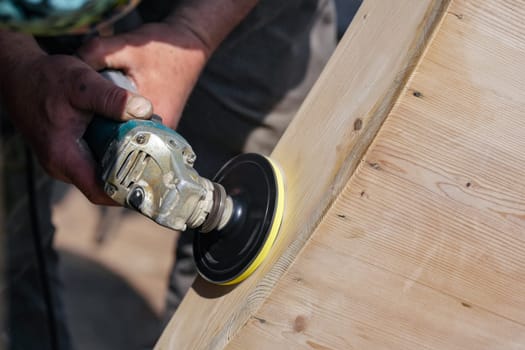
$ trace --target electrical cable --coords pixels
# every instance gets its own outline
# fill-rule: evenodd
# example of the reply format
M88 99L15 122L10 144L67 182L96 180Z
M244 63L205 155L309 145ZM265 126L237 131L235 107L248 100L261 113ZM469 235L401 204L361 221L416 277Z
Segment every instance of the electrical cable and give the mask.
M46 310L48 322L51 349L55 350L59 350L57 327L48 275L47 264L44 255L42 244L42 237L39 224L38 216L37 198L35 180L35 173L32 154L31 150L26 145L26 156L27 176L26 174L28 196L32 237L35 249L37 260L38 270L41 282L42 289Z

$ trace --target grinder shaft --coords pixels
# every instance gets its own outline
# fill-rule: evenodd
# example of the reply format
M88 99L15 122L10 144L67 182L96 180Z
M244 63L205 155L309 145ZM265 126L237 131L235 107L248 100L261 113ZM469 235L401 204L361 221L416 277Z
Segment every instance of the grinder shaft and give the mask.
M223 186L217 183L213 183L214 190L213 191L213 195L212 206L204 222L199 229L200 232L207 233L215 229L220 230L228 223L232 216L233 212L233 201L231 197L227 195L225 190Z

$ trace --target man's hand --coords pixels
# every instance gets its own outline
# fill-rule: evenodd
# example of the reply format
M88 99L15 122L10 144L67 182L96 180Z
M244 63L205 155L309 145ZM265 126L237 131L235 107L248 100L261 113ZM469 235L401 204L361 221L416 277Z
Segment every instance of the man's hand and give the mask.
M164 123L172 128L176 128L186 101L209 57L224 39L255 6L258 0L233 1L229 0L179 0L171 13L164 22L144 25L134 31L111 37L95 38L78 51L79 56L97 70L108 68L121 70L135 82L139 92L152 101L155 108L155 113L162 116Z
M176 128L186 101L197 80L200 73L206 62L208 54L192 33L179 26L175 26L165 23L145 24L134 31L110 37L99 37L92 40L79 50L78 55L97 71L105 68L121 70L135 83L139 92L153 103L156 114L162 116L164 123L172 128Z
M78 187L91 202L98 204L115 204L103 191L96 173L96 166L89 150L82 137L94 113L121 121L137 118L149 118L152 113L151 103L144 98L130 93L107 81L91 68L79 59L69 56L49 56L44 53L29 50L30 54L13 59L4 55L3 61L9 69L1 71L1 99L14 124L34 150L41 164L50 175L61 180L72 183Z

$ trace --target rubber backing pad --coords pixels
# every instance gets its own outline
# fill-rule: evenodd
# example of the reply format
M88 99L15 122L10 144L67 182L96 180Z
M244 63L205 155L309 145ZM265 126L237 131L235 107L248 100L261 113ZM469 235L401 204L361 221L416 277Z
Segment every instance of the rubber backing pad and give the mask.
M256 154L243 154L234 158L224 165L213 180L224 187L228 195L232 197L234 205L234 214L226 226L220 231L214 230L208 233L196 233L193 244L195 259L198 271L204 279L216 284L227 285L239 283L253 273L267 256L277 236L284 213L284 187L283 180L280 170L269 158Z

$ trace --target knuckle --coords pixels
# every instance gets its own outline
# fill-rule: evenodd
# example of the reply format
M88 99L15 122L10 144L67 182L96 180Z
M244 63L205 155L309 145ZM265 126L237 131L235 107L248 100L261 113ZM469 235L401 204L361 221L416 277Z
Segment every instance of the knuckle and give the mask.
M117 86L113 86L109 88L102 98L102 108L113 116L116 117L120 117L125 106L127 99L127 91Z
M42 105L39 110L41 111L41 117L47 128L39 131L44 139L44 136L51 145L53 143L52 139L55 135L63 130L67 124L68 121L73 112L68 100L62 95L51 96L41 103Z

